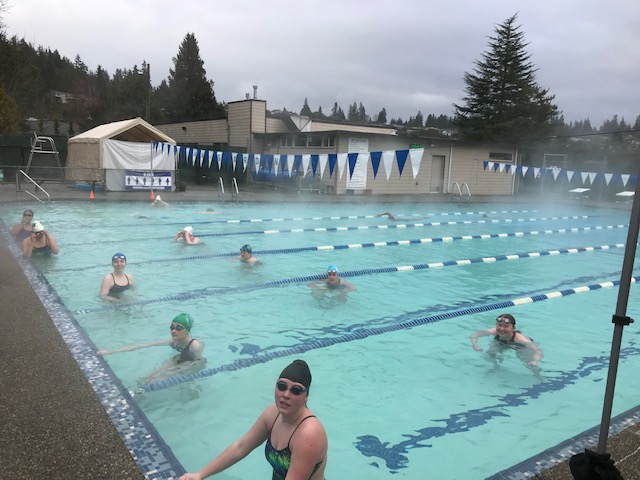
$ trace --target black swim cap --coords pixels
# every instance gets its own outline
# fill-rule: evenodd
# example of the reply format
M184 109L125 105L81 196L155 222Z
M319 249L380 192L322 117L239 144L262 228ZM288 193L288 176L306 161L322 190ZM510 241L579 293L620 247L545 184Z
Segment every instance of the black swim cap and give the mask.
M289 380L293 382L300 383L308 389L310 388L312 378L311 373L307 364L304 360L297 359L287 366L280 374L279 378L284 378Z

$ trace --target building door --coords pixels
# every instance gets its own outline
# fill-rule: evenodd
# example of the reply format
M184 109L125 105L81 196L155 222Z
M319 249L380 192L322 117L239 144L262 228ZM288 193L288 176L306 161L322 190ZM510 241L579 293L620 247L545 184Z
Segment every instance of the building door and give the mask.
M432 160L430 186L430 193L442 193L443 191L444 180L445 164L445 155L433 155Z

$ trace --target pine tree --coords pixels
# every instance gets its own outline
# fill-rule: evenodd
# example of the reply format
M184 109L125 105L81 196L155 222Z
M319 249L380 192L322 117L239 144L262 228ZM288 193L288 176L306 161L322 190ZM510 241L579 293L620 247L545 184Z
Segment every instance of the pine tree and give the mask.
M465 73L466 95L463 106L455 105L455 122L464 138L472 140L516 143L523 138L544 135L551 130L550 120L558 114L558 109L552 102L555 97L537 85L535 77L536 67L529 61L531 56L524 50L528 44L524 42L524 33L520 31L520 26L515 26L517 13L495 28L495 36L489 38L489 51L484 53L481 61L476 61L474 73Z
M168 85L170 90L170 102L168 110L168 114L170 122L195 121L213 119L225 115L224 109L216 100L213 89L213 81L207 80L203 61L200 56L198 43L193 33L188 33L180 45L177 56L173 58L174 69L170 69Z
M387 116L386 109L383 107L381 111L379 113L376 120L376 123L381 124L386 124L387 122Z
M301 117L302 116L306 116L311 118L313 117L313 113L309 107L307 98L305 96L304 103L304 104L300 112Z
M15 134L19 133L19 120L18 111L15 103L11 96L7 92L0 84L0 131L4 134Z

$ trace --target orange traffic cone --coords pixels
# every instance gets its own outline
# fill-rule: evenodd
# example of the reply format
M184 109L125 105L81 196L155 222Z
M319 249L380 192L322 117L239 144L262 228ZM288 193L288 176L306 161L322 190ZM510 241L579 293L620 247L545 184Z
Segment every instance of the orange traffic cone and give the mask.
M155 198L155 196L153 190L151 190L150 197L151 200L154 200Z
M94 199L94 194L93 189L90 193L90 194L89 198L92 199Z

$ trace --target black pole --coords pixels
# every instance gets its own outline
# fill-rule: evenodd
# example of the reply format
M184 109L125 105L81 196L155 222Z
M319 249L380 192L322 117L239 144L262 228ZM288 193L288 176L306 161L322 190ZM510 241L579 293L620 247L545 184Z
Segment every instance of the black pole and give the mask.
M613 317L614 329L608 374L604 400L597 453L605 454L610 424L613 400L622 339L623 328L634 321L626 316L627 306L636 250L640 220L640 171L636 179L636 184L622 269L616 311Z

